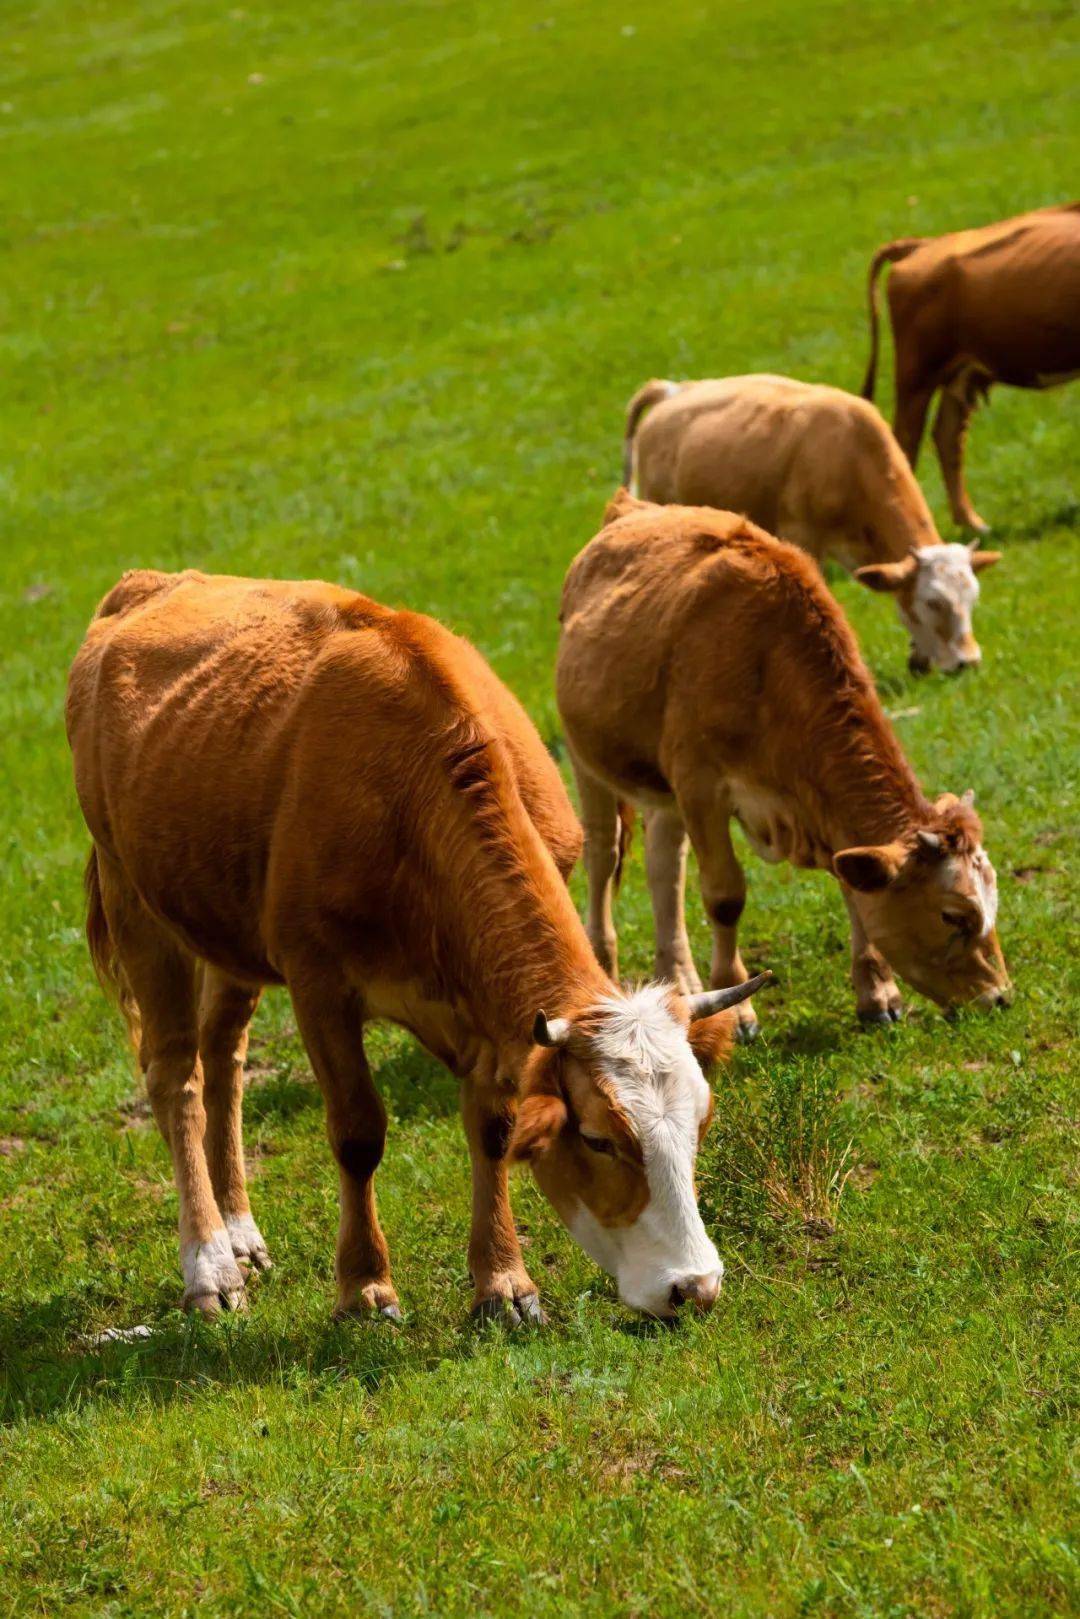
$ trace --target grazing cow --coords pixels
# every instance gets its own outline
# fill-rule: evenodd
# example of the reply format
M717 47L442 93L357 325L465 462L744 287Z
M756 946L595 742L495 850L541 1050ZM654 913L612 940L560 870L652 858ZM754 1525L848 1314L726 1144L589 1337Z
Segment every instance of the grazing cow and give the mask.
M629 402L625 440L624 480L642 498L664 504L707 505L738 512L821 561L830 556L869 589L892 593L910 640L909 668L920 674L933 666L953 673L981 661L970 618L980 589L975 575L999 560L1001 553L942 542L921 489L889 429L872 405L838 389L769 374L694 382L649 382Z
M590 938L604 967L616 973L616 945L612 901L622 835L620 801L646 808L646 863L656 929L657 970L689 993L698 985L682 912L688 835L697 854L704 904L713 929L712 985L721 986L746 979L735 936L746 890L728 826L733 814L762 858L832 871L840 880L851 921L853 978L860 1017L875 1024L897 1020L902 1007L891 969L942 1005L1002 1002L1007 982L995 931L996 882L969 795L927 801L893 734L843 614L803 553L730 512L644 503L621 491L609 508L606 525L572 563L564 585L556 691L580 791L586 839ZM757 1028L748 1001L739 1010L743 1037Z
M895 352L895 434L914 468L929 407L936 390L942 391L932 432L955 521L979 533L988 532L965 491L963 463L965 437L971 413L995 382L1031 389L1044 389L1080 376L1080 202L1026 213L992 225L933 238L905 238L880 247L871 260L868 282L871 352L862 394L873 399L878 355L877 277L884 263L894 264L887 289Z
M179 1197L184 1304L208 1313L244 1303L245 1268L269 1263L245 1190L241 1130L242 1071L249 1024L263 985L284 983L326 1104L329 1140L340 1170L341 1213L336 1269L339 1311L400 1314L372 1189L387 1123L364 1053L364 1025L379 1017L407 1027L459 1077L474 1183L469 1257L478 1312L539 1321L537 1290L524 1267L507 1196L507 1163L525 1159L572 1234L616 1279L625 1302L656 1315L715 1300L723 1269L697 1209L693 1160L712 1108L702 1068L730 1045L732 994L683 997L660 985L624 994L598 966L564 883L580 849L580 830L559 775L524 711L473 648L431 620L330 585L132 572L105 598L71 670L67 716L78 794L94 842L87 870L90 950L103 981L117 991L134 1030L156 1120L171 1148Z

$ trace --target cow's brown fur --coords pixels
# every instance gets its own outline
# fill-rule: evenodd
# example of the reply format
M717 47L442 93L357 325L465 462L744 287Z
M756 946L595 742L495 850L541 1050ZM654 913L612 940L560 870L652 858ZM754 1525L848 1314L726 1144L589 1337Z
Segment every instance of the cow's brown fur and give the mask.
M471 646L423 615L394 611L337 586L138 572L126 575L103 601L70 673L67 719L80 801L94 841L87 874L90 952L134 1024L154 1112L172 1151L181 1204L181 1244L199 1255L225 1225L253 1228L244 1180L239 1108L247 1027L263 984L286 984L327 1106L329 1139L339 1165L342 1209L337 1261L339 1309L398 1308L372 1188L387 1121L363 1053L364 1023L381 1016L407 1027L461 1079L474 1182L470 1257L478 1305L516 1301L536 1314L535 1291L521 1258L507 1196L506 1163L545 1142L553 1173L573 1174L582 1110L617 1137L622 1124L584 1049L574 1057L574 1091L558 1098L558 1130L514 1134L520 1081L548 1057L531 1044L536 1011L574 1019L617 990L598 965L564 885L582 838L559 774L522 708ZM231 1260L188 1288L188 1304L207 1310L243 1301L243 1279ZM607 1183L597 1217L624 1218L627 1199L640 1201L644 1177L623 1152L616 1189ZM732 1013L695 1024L699 1051L718 1056L731 1037ZM232 1251L256 1267L269 1261L258 1233Z
M766 374L682 383L650 383L631 402L627 423L627 461L640 497L663 504L705 505L738 512L822 562L829 557L851 571L867 588L890 591L913 638L912 656L922 667L927 657L950 669L977 662L981 654L971 630L969 602L950 599L948 570L927 590L943 544L926 500L902 451L878 411L864 400L836 388ZM998 553L980 551L970 558L971 569L980 571L998 559ZM931 608L919 595L932 595L945 614L942 624L925 622Z
M680 383L655 403L632 437L635 493L647 501L732 510L805 550L821 563L828 556L850 570L872 563L900 561L914 548L942 544L927 502L885 422L871 404L837 388L764 374Z
M1026 213L991 225L932 238L910 238L880 247L871 261L868 288L872 348L863 393L873 398L878 356L877 276L885 263L895 264L888 281L888 300L894 340L896 383L895 434L914 468L933 394L942 390L933 433L955 521L980 532L987 528L970 503L964 482L963 451L969 416L994 382L1038 390L1080 374L1080 201Z
M646 854L657 924L658 968L692 989L697 983L682 916L681 887L687 831L695 848L714 934L713 985L745 980L735 936L746 885L729 839L728 820L734 812L765 856L841 874L853 925L853 972L861 1014L885 1018L900 1005L887 962L933 999L949 1004L980 996L996 999L1006 983L995 936L968 939L942 920L945 907L962 921L979 911L973 870L982 831L975 812L955 798L927 801L888 724L850 629L807 557L738 516L710 509L652 505L621 493L608 509L608 523L573 562L564 585L557 693L582 796L590 890L589 931L601 961L615 971L615 940L609 893L617 799L628 796L647 806ZM919 832L939 838L939 854L929 854Z

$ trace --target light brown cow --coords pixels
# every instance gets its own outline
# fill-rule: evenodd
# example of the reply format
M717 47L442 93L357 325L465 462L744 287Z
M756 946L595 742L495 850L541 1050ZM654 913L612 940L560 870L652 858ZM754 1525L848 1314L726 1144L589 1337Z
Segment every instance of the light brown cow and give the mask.
M733 814L762 858L832 871L840 880L852 927L852 973L860 1017L879 1024L898 1019L902 1007L891 969L942 1005L1001 1002L1007 982L995 931L996 880L969 797L927 801L889 726L843 614L804 554L729 512L643 503L619 491L602 529L570 566L563 593L556 691L580 790L586 837L590 938L607 971L617 971L612 899L620 845L619 802L635 801L646 808L646 861L656 928L656 969L691 993L698 984L682 913L687 837L694 846L713 935L711 982L718 987L746 978L735 935L745 896L745 880L731 841L729 822ZM744 1036L756 1029L748 1002L739 1016Z
M524 1268L507 1195L507 1161L531 1160L538 1181L578 1241L615 1276L625 1302L658 1315L716 1299L722 1267L697 1210L692 1169L712 1104L700 1065L723 1055L732 1037L731 995L682 997L659 985L625 995L598 966L564 884L580 848L580 830L558 772L523 710L472 647L422 615L391 611L355 592L331 586L140 572L127 574L103 602L71 670L67 714L79 798L94 842L87 872L90 949L103 980L118 991L137 1036L151 1103L174 1160L186 1305L209 1312L244 1302L244 1268L269 1263L245 1190L241 1130L242 1071L249 1023L264 984L285 984L326 1105L329 1139L340 1169L341 1220L337 1252L338 1309L400 1314L372 1189L387 1123L364 1053L364 1025L379 1017L407 1027L458 1076L474 1177L470 1261L479 1312L540 1320L536 1287Z
M981 654L972 630L972 610L980 590L975 575L999 560L1000 553L942 541L921 489L888 427L872 405L839 389L766 374L693 382L651 381L634 396L628 408L624 455L624 479L642 498L666 504L707 505L738 512L821 561L829 556L869 589L892 593L910 640L909 665L914 673L933 667L953 673L979 662Z
M904 238L879 248L871 261L868 283L871 349L863 394L873 399L878 355L877 277L884 263L894 264L887 288L895 351L896 394L894 432L914 468L930 404L936 391L942 390L933 435L955 521L982 534L988 527L972 507L964 482L963 456L968 419L994 382L1040 390L1080 376L1080 201L1023 214L988 226L930 238Z

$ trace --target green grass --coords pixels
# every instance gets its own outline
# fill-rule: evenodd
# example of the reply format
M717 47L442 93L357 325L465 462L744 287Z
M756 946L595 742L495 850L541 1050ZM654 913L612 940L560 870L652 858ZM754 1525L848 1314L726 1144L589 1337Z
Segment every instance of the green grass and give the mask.
M559 582L616 480L624 400L645 377L774 369L857 388L866 358L863 275L879 240L991 219L1076 193L1078 25L1069 0L942 0L942 4L705 0L209 6L205 0L8 0L0 48L0 191L3 196L0 799L0 1613L240 1613L1037 1615L1076 1610L1076 1091L1068 1065L1080 994L1068 861L1076 835L1079 386L1038 397L1001 391L973 428L969 481L1007 556L986 581L976 627L987 661L978 679L912 681L889 605L837 581L908 751L929 789L975 787L1002 885L1001 933L1019 993L1008 1014L947 1024L925 1004L887 1038L856 1032L836 885L751 862L744 954L783 979L761 1010L767 1034L718 1084L717 1122L701 1163L701 1199L729 1269L722 1303L709 1319L656 1333L633 1323L524 1179L515 1192L527 1254L553 1319L542 1337L474 1336L467 1324L467 1165L451 1080L397 1031L373 1041L393 1125L379 1193L408 1322L400 1332L330 1323L336 1185L313 1084L280 996L261 1010L247 1112L254 1204L277 1263L246 1317L211 1327L179 1317L171 1174L135 1091L118 1026L92 981L80 930L84 843L61 725L64 673L97 598L131 564L334 578L434 613L474 638L557 743L551 676ZM619 906L625 962L637 972L650 961L643 876L636 856ZM828 1184L836 1230L802 1224L808 1170ZM151 1338L93 1350L90 1334L145 1321ZM948 516L930 459L922 469L940 522Z

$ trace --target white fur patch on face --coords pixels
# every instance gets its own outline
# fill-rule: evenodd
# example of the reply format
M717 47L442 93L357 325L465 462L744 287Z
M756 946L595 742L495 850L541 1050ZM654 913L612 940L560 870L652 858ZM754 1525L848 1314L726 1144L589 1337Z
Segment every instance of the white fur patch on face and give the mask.
M972 661L972 649L977 654L972 635L972 612L980 592L968 548L959 542L921 547L917 552L918 566L910 604L900 606L901 615L910 633L915 654L945 670L955 669L961 663Z
M943 869L942 879L945 887L958 892L967 892L967 883L970 883L970 898L980 908L981 920L978 938L985 939L997 924L998 894L995 869L980 844L972 856L959 860L950 860Z
M998 894L995 870L984 850L980 845L972 860L972 874L976 898L982 909L983 924L981 937L986 938L996 925L998 905Z
M595 1056L640 1144L651 1198L631 1227L605 1229L582 1207L570 1230L595 1260L617 1277L622 1299L632 1307L660 1315L669 1311L672 1288L692 1277L719 1277L723 1270L715 1247L705 1231L697 1205L693 1176L700 1128L709 1108L709 1091L683 1029L666 1005L667 988L652 984L624 998L611 998L600 1004L603 1015L594 1042Z

